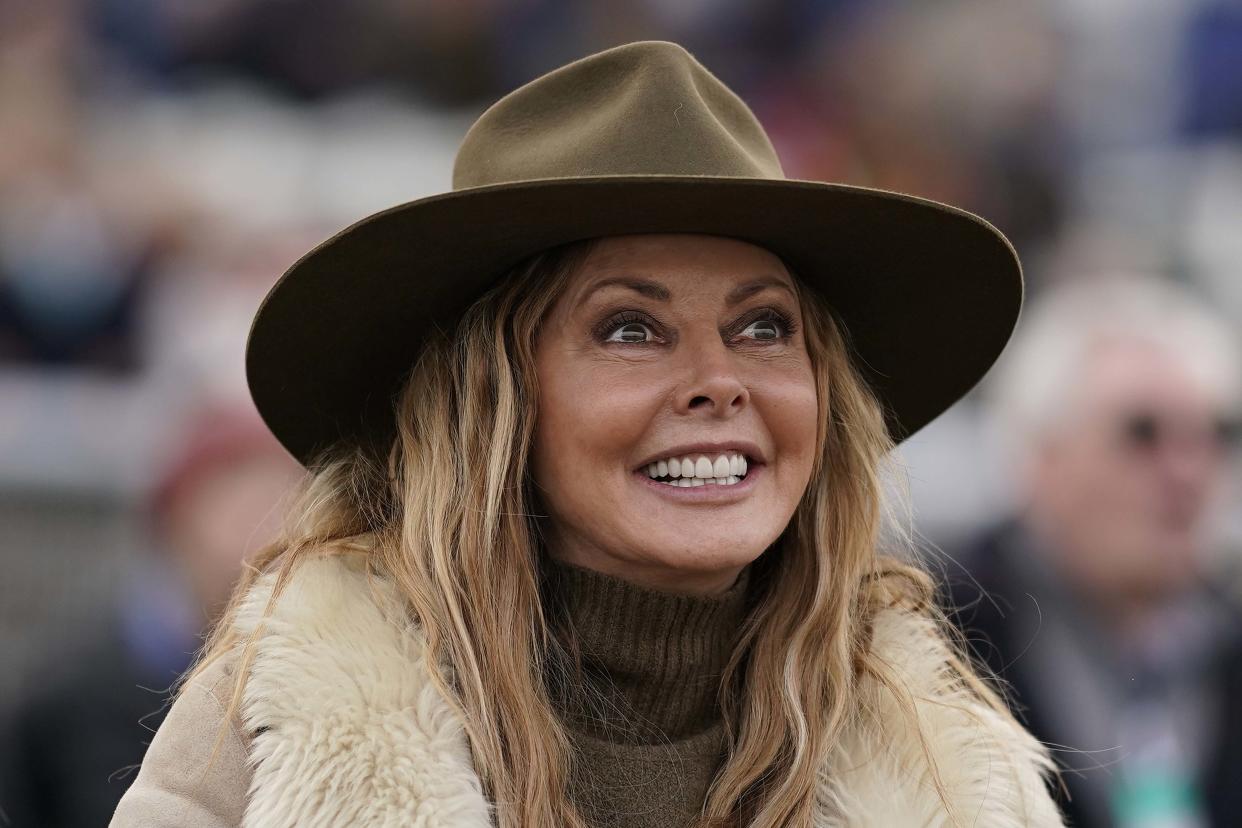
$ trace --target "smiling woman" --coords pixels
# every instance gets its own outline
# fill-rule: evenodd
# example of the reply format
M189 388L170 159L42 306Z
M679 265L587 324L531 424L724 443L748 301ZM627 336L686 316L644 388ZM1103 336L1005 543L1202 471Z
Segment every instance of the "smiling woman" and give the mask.
M516 90L481 116L459 151L454 193L410 203L361 222L308 254L272 290L256 318L247 358L252 392L271 429L309 468L282 537L255 560L159 731L112 825L245 826L423 825L434 826L1048 826L1062 823L1044 785L1052 763L947 640L924 573L880 550L884 462L895 443L943 410L978 380L1002 347L1016 315L1021 275L1003 237L976 217L903 196L784 178L767 139L747 107L678 45L637 42L582 59Z
M806 490L816 450L819 411L813 366L797 320L801 315L793 280L778 257L760 247L729 238L673 234L609 237L592 246L551 309L537 341L538 415L532 458L533 481L550 514L546 542L552 556L652 588L701 594L724 592L740 571L780 536ZM668 485L670 464L684 486Z

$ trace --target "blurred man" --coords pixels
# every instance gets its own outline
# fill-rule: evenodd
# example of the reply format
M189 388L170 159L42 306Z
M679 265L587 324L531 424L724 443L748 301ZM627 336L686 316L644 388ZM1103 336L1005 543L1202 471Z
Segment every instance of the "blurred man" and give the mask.
M993 412L1014 464L1018 510L967 545L960 572L950 576L951 601L974 648L1011 687L1014 700L1037 736L1058 747L1069 796L1064 806L1071 823L1082 828L1209 828L1242 825L1242 620L1236 600L1221 587L1229 559L1212 532L1224 504L1229 447L1237 438L1240 368L1231 330L1171 284L1139 278L1059 286L1027 313L993 381Z
M112 612L101 618L91 639L49 657L50 667L31 684L38 689L16 707L0 726L0 826L51 828L107 824L162 719L166 690L189 665L204 632L225 606L244 559L270 538L278 520L280 499L295 479L297 465L274 439L251 407L199 411L158 476L147 510L159 556L142 556Z

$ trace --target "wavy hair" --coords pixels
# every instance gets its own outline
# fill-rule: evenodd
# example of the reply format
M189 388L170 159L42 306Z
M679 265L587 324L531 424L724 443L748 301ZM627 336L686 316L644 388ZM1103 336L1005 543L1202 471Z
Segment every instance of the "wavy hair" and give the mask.
M239 646L241 655L228 719L236 714L258 630L243 643L231 625L242 598L261 573L277 572L274 602L298 561L309 555L362 553L373 571L393 579L425 635L427 662L438 687L463 716L475 765L502 828L551 825L585 828L585 820L565 795L574 760L572 740L553 710L551 685L573 674L572 642L562 641L542 566L537 494L529 469L538 398L534 349L541 324L593 243L589 240L544 251L524 261L469 307L451 331L437 331L426 341L396 400L396 435L382 451L338 444L312 463L299 487L280 537L252 560L184 685L217 658ZM884 667L869 648L870 619L882 607L897 605L934 617L939 629L948 630L933 601L932 581L920 567L879 553L885 514L883 463L893 447L880 404L852 363L847 332L824 300L794 275L818 394L819 424L810 483L783 534L753 565L748 614L721 681L719 700L729 738L727 756L707 795L700 826L778 826L811 824L818 769L846 726L860 714L859 682L863 677L889 684ZM968 689L999 712L1006 708L962 658L951 666ZM933 766L931 776L947 803Z

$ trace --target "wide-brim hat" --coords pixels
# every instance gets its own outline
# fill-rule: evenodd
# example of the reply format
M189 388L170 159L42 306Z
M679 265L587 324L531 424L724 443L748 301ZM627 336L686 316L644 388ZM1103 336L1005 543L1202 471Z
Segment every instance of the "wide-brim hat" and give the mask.
M548 247L586 238L639 233L696 233L733 237L767 248L826 299L849 329L856 363L883 405L890 434L900 443L972 389L998 357L1016 325L1024 290L1016 251L996 228L978 216L931 200L868 188L786 178L766 132L747 105L681 46L665 41L624 44L583 58L535 79L498 100L468 130L455 159L451 191L404 203L362 219L311 250L287 270L262 301L250 331L245 362L249 387L261 415L280 442L304 464L332 443L344 440L382 445L393 433L393 401L428 332L446 327L517 262Z

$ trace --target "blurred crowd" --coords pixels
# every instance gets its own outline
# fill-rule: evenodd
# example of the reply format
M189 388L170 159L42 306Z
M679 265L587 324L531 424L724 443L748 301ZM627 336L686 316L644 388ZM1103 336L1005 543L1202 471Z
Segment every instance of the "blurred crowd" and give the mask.
M105 823L157 725L165 691L182 671L247 555L265 540L296 467L261 427L246 394L242 361L248 324L264 293L300 253L355 219L394 204L449 189L453 154L467 126L497 96L568 60L633 39L677 40L744 97L770 132L788 176L890 189L952 203L987 217L1015 243L1024 265L1029 306L993 378L903 448L920 533L942 553L946 599L964 607L956 617L1040 737L1058 745L1075 825L1123 828L1204 828L1242 823L1242 645L1238 645L1242 506L1236 493L1242 296L1242 3L1237 0L868 0L420 0L10 0L0 4L0 584L0 825L80 825ZM72 763L51 746L76 744Z

